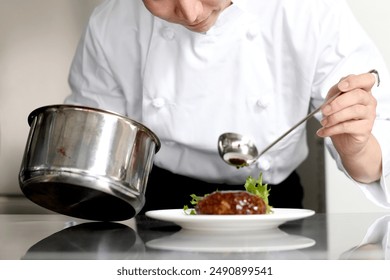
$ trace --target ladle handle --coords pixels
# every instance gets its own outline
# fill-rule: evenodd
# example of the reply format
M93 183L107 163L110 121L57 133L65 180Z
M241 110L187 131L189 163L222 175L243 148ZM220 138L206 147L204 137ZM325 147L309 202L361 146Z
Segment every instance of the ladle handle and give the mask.
M331 102L339 96L343 92L339 92L327 100L320 106L316 109L310 113L296 124L287 131L273 142L264 149L262 151L257 157L258 158L270 149L281 140L284 138L299 126L303 123L309 119L317 113L327 104Z

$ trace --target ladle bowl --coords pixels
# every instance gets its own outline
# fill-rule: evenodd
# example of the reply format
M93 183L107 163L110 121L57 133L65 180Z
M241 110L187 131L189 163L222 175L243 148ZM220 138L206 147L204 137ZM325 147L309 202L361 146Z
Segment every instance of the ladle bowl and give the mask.
M234 166L241 167L249 165L255 161L259 155L258 150L254 142L251 138L235 133L229 132L223 134L219 136L218 143L218 150L221 157L225 162L229 164Z

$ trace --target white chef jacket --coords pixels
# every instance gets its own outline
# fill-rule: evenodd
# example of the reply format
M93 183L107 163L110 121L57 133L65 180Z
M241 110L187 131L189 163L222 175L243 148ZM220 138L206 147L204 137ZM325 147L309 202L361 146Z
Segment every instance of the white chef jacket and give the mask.
M66 103L81 104L116 111L142 123L155 132L163 144L154 161L156 165L176 173L210 182L242 184L249 175L256 177L262 172L265 183L277 184L284 180L308 155L305 125L301 126L260 158L257 163L247 168L235 169L223 162L217 153L217 139L223 132L236 132L252 137L260 151L301 119L312 109L323 102L330 87L346 74L366 72L374 68L381 74L381 87L375 88L374 93L378 101L378 117L373 132L382 145L384 174L389 174L390 138L390 89L388 72L380 54L355 19L344 1L336 0L237 0L221 14L214 26L205 33L192 32L180 25L167 22L150 14L141 1L119 0L110 0L104 2L94 10L75 56L69 78L72 94L66 99ZM390 206L390 192L382 178L381 182L369 185L359 184L368 197L383 206ZM330 141L325 141L341 169L341 163Z

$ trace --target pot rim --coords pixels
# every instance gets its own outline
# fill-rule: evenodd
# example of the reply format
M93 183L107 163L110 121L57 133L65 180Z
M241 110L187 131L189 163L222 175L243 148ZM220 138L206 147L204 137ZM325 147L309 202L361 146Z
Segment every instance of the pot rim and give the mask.
M83 111L88 111L106 114L114 116L124 120L131 123L135 125L146 132L154 141L156 145L155 152L157 153L161 147L161 142L158 136L149 128L143 124L128 117L110 110L102 109L94 107L80 105L66 104L55 104L53 105L48 105L37 108L31 112L28 116L28 123L30 127L35 117L47 110L72 109Z

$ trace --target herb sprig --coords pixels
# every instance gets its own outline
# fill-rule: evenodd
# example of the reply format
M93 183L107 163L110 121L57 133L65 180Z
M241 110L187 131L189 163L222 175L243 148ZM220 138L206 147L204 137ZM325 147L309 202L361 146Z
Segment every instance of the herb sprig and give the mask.
M269 199L268 199L270 191L269 187L268 189L268 184L263 184L262 179L262 173L260 173L259 177L256 179L250 176L248 177L244 186L246 190L250 193L255 195L263 199L266 204L267 208L266 209L266 214L270 213L272 212L272 208L269 204Z

